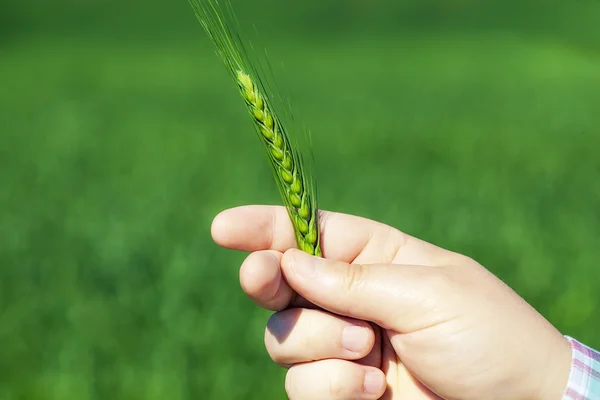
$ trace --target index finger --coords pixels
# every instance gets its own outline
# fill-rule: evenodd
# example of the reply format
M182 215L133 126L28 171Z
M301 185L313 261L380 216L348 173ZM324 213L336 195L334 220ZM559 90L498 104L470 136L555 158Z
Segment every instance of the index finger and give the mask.
M357 216L320 210L321 245L324 257L350 263L362 262L367 263L398 263L416 265L437 265L436 260L449 252L438 247L403 233L387 225ZM243 206L223 211L214 220L211 228L212 236L217 244L226 248L250 252L268 250L283 252L297 247L292 224L286 209L281 206L260 206Z

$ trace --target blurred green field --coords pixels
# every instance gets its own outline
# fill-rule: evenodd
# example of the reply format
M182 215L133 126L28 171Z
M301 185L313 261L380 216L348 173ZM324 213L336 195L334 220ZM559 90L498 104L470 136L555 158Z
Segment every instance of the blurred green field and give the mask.
M282 399L284 371L271 363L263 347L263 329L269 314L255 308L238 287L238 268L245 255L216 248L208 232L213 215L228 207L249 204L279 204L278 194L263 154L234 88L186 2L59 1L46 5L29 0L2 6L0 22L0 399ZM594 22L600 20L600 1L547 2L542 10L533 3L485 5L472 1L414 2L325 0L292 4L270 0L234 1L241 20L256 24L273 63L286 65L277 75L279 85L290 90L300 119L312 130L322 208L374 218L439 245L474 257L513 287L565 333L600 348L600 131L600 32Z

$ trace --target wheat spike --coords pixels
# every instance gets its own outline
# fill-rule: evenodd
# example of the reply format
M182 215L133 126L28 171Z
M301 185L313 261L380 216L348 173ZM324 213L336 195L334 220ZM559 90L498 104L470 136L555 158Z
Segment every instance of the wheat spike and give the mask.
M321 255L319 243L319 231L316 212L313 205L313 200L301 164L301 160L295 157L284 129L268 107L262 94L249 75L239 70L237 76L238 86L254 120L267 151L267 154L276 173L276 178L292 220L296 235L297 243L300 249L312 255Z
M256 130L268 157L275 180L293 226L297 244L299 249L311 255L322 256L315 181L305 166L297 146L293 146L289 135L277 113L261 79L247 56L243 46L226 23L225 16L216 0L189 0L205 30L216 46L217 52L235 81L248 109ZM234 18L229 3L226 3L230 11L230 15Z

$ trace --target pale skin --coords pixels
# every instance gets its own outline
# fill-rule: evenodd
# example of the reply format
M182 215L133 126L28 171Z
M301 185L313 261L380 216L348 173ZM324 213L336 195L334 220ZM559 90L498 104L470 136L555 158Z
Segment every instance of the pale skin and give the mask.
M250 252L240 269L241 286L248 296L261 307L276 312L268 322L265 337L266 348L273 361L288 369L285 386L291 400L356 399L415 400L422 399L460 399L561 400L568 380L571 360L571 350L568 342L558 330L510 288L474 260L410 236L384 224L340 213L323 212L321 218L322 246L325 259L310 256L295 249L295 239L288 215L283 207L263 206L247 206L224 211L215 218L211 232L216 243L226 248Z

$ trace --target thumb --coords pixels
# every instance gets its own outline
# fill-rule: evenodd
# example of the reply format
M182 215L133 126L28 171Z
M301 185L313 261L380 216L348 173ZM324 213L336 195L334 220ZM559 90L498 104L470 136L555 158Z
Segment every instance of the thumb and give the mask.
M389 329L401 333L408 333L441 323L449 318L447 311L452 298L456 298L449 275L444 272L444 268L436 267L380 264L358 265L315 257L294 249L285 253L281 262L283 273L289 285L300 295L315 305L335 314L372 322L385 329Z

